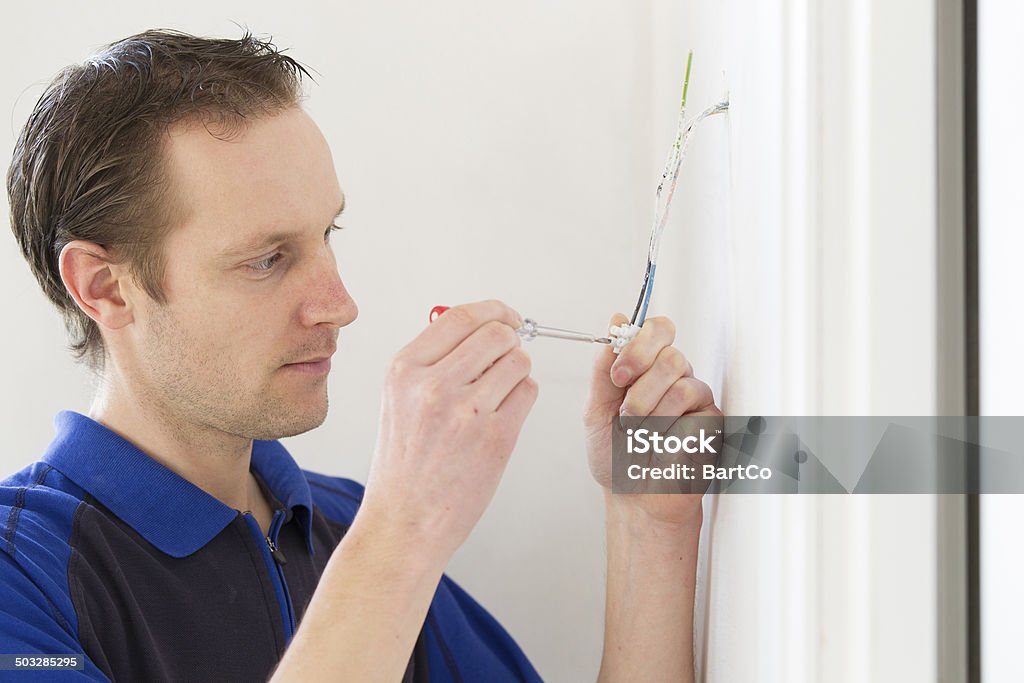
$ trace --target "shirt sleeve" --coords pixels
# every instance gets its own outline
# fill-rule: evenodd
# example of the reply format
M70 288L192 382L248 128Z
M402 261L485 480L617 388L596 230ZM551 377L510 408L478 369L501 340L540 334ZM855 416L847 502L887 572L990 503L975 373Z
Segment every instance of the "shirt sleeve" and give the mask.
M47 670L1 671L0 676L3 680L47 681L105 681L109 680L83 652L76 636L71 632L71 628L52 603L7 552L0 551L0 582L3 598L0 602L0 655L26 655L30 656L75 654L83 656L84 668L80 670L61 669Z

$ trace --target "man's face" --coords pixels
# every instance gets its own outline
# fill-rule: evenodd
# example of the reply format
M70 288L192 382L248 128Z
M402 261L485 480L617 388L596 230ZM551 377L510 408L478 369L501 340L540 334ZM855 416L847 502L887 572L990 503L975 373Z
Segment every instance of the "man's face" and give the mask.
M166 303L161 305L144 296L136 307L130 333L136 378L144 401L180 428L206 427L247 438L268 439L301 433L322 424L327 412L327 377L339 327L354 321L358 309L340 279L327 237L344 201L327 144L313 121L297 107L274 116L250 121L244 131L223 141L213 137L201 124L173 129L166 150L174 200L184 206L182 223L173 227L164 241Z

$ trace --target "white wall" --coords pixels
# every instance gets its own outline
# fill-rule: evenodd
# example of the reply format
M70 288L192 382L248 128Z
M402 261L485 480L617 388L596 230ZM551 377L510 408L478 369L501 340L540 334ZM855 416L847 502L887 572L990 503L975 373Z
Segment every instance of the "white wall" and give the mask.
M686 4L654 1L654 119L662 140L667 137L676 85L672 76L691 45L697 52L692 102L709 102L728 89L732 106L726 126L708 125L695 140L683 175L675 213L665 238L657 304L682 322L684 346L720 390L727 414L928 415L936 411L935 19L932 2L745 1ZM724 496L706 504L710 519L700 577L704 590L700 660L708 681L928 681L936 679L936 500L929 496L842 497ZM664 142L653 141L656 155L663 154Z

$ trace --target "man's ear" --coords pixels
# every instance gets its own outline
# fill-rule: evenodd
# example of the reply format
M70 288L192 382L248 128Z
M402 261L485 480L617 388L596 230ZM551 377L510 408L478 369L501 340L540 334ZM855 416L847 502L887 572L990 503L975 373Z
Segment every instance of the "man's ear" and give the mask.
M131 302L124 297L129 288L127 268L117 263L105 247L83 240L75 240L64 246L59 255L59 271L64 285L81 310L103 328L118 329L133 321Z

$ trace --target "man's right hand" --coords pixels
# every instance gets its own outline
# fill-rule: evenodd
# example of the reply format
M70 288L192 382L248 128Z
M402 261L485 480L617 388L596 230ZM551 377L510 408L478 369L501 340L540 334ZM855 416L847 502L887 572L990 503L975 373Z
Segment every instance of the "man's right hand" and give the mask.
M407 536L425 551L437 553L434 559L443 565L468 536L492 498L525 419L537 396L537 384L529 377L531 363L515 331L523 322L518 313L500 301L485 301L450 308L394 357L384 385L377 444L360 514L376 528Z
M335 681L343 670L345 680L400 680L446 563L477 522L492 497L524 421L537 396L537 384L529 378L530 362L514 330L522 324L518 314L500 301L488 301L451 308L395 356L385 382L377 445L362 505L351 526L329 560L301 624L275 673L274 681Z

